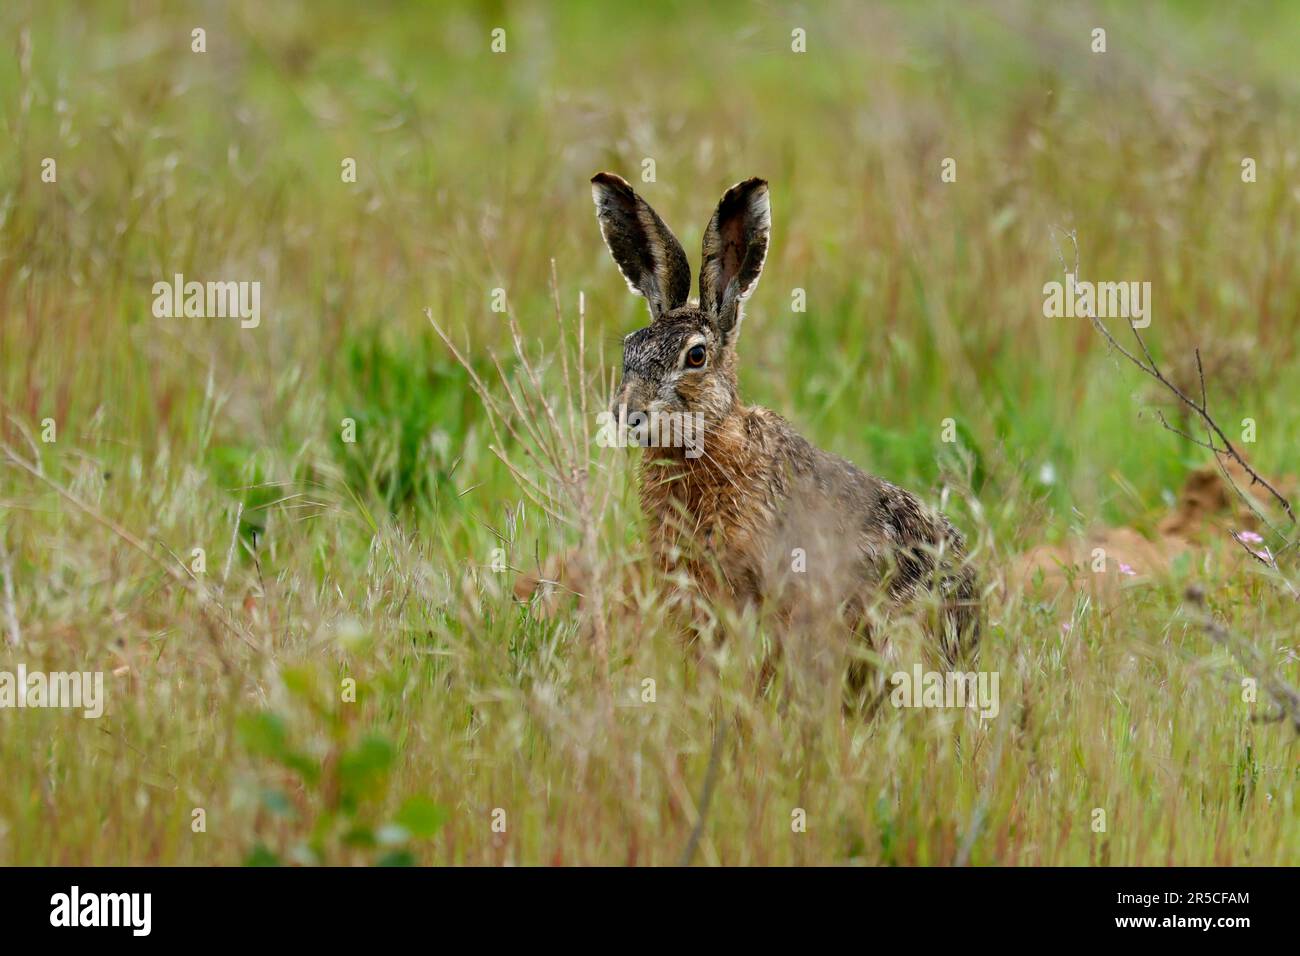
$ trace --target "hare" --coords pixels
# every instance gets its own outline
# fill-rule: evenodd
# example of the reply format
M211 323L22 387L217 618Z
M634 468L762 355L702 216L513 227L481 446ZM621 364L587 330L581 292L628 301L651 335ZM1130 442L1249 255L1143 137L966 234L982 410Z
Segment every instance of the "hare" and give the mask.
M626 421L636 416L687 416L703 425L698 442L645 448L640 469L640 500L651 527L653 556L664 571L684 570L704 594L743 606L778 600L786 617L799 616L815 627L825 623L827 612L842 614L855 632L869 631L866 619L873 608L898 609L929 592L940 610L932 628L944 657L954 662L978 641L978 590L975 575L964 563L964 540L943 515L928 509L914 495L810 444L779 414L743 403L737 391L737 346L745 300L753 293L767 254L770 230L769 189L764 179L750 178L726 190L704 232L698 302L688 300L692 275L682 246L657 213L619 176L603 171L590 181L602 236L630 289L646 299L652 323L624 337L622 375L611 412Z

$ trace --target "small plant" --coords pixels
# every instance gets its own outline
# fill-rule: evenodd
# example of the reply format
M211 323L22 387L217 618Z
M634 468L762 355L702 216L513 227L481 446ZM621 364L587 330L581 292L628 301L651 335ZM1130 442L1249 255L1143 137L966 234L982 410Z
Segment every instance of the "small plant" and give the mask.
M348 709L327 705L312 671L297 668L283 673L284 683L293 696L305 702L315 721L322 726L327 746L322 755L293 743L286 719L269 710L241 717L237 724L241 742L251 754L268 760L280 770L280 784L263 789L260 798L263 809L281 821L276 835L258 839L245 860L246 865L369 863L384 866L415 865L414 845L435 836L448 818L447 808L423 796L408 797L390 817L381 810L389 802L390 778L398 750L384 735L372 732L353 733Z
M429 499L456 467L450 451L446 435L460 433L466 426L468 381L464 371L428 354L426 349L391 349L378 336L357 336L344 343L341 393L335 399L334 423L349 419L354 425L346 439L336 432L332 443L345 470L348 484L357 489L370 489L390 512Z

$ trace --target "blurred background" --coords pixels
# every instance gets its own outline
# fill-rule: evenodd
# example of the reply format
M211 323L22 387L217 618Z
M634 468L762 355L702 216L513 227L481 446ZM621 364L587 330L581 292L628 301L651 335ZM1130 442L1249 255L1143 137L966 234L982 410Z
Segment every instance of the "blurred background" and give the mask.
M772 181L776 238L745 339L743 385L751 398L786 412L825 445L906 482L933 479L938 422L951 415L984 468L1004 481L1047 475L1049 502L1127 518L1179 480L1186 449L1136 418L1134 377L1114 374L1086 323L1043 319L1041 285L1061 275L1052 229L1077 230L1083 278L1151 281L1156 354L1178 364L1199 344L1214 368L1215 404L1229 422L1250 411L1260 422L1258 456L1273 462L1298 439L1296 417L1272 406L1294 363L1297 76L1288 66L1300 12L1285 4L1112 4L1047 8L1038 4L645 4L613 11L599 4L27 4L19 0L2 13L13 56L0 64L6 106L4 400L27 417L51 414L79 430L112 420L147 444L198 414L209 375L230 394L213 446L290 445L322 431L321 413L361 401L380 417L416 393L451 434L474 412L420 311L427 306L478 344L506 341L490 290L503 287L521 322L547 345L552 257L568 302L585 290L590 321L612 341L644 318L610 267L593 224L586 180L606 168L635 181L697 260L701 231L721 190L749 174ZM221 322L155 322L149 312L152 282L174 275L261 280L265 326L250 335ZM57 189L38 178L44 156L58 159ZM207 54L190 52L192 27L207 30ZM1258 182L1242 184L1242 158L1256 160ZM340 162L356 159L357 183L341 182ZM940 182L943 159L956 159L957 182ZM1106 29L1106 53L1090 52L1095 26ZM506 53L491 53L492 29L505 30ZM806 54L791 52L793 30L806 30ZM806 290L807 312L792 311L792 289ZM640 182L644 161L653 160L655 183Z
M753 174L771 181L774 242L741 339L741 393L788 416L813 442L931 497L952 485L957 524L987 532L993 562L1101 521L1150 531L1202 455L1155 421L1167 398L1108 353L1086 321L1043 318L1043 286L1073 260L1073 230L1083 279L1152 283L1150 346L1181 384L1195 383L1194 347L1204 354L1212 408L1235 440L1243 417L1259 424L1247 453L1266 473L1292 468L1300 433L1297 382L1300 6L1284 3L605 3L7 2L0 11L0 409L0 435L86 504L186 564L198 545L260 652L205 636L196 611L143 557L54 490L16 468L0 469L0 514L28 658L122 670L107 739L44 714L1 725L0 862L118 862L283 859L311 816L308 784L268 783L246 751L281 757L318 678L273 679L278 668L314 667L328 646L330 680L348 671L348 640L373 642L371 720L392 750L358 755L365 794L370 755L395 782L375 799L391 810L408 791L434 794L420 829L471 804L486 813L504 785L536 793L541 765L578 766L561 746L545 758L525 692L555 635L502 609L477 612L500 641L478 661L458 606L463 568L484 561L523 499L493 453L479 400L422 313L428 307L486 377L511 338L493 292L502 289L536 356L557 354L550 273L566 310L585 300L592 388L617 362L620 338L646 318L609 260L593 216L588 179L600 169L628 177L678 234L696 270L702 228L725 187ZM812 858L945 862L979 783L960 774L944 807L885 800ZM152 285L173 277L261 282L261 326L245 331L235 319L154 319ZM468 830L418 860L624 860L597 833L560 853L542 830L515 848ZM1142 779L1149 788L1199 740L1221 764L1237 766L1243 733L1236 723L1195 730ZM1086 861L1094 851L1083 836L976 850L975 860ZM166 829L203 801L228 805L228 829L205 850ZM1084 778L1109 780L1115 740L1054 743ZM1159 848L1182 862L1208 862L1219 818L1197 822ZM304 748L321 762L363 725L335 713ZM1166 814L1189 807L1201 777L1166 790L1124 789ZM482 790L419 768L451 765L476 748ZM1086 735L1116 718L1098 696L1095 715L1063 719L1053 733ZM724 860L767 861L738 818ZM1006 633L1055 635L1055 625L1028 613ZM494 724L479 711L496 694L523 696ZM663 824L649 809L639 824L612 815L609 833ZM512 568L533 560L526 536L507 542ZM1283 831L1245 831L1258 859ZM283 725L237 721L258 708L280 709ZM47 417L57 422L57 443L29 447ZM1015 811L994 801L987 810L1013 833ZM863 781L823 785L850 804ZM642 845L640 860L671 860L673 852ZM95 814L76 809L122 785ZM667 775L665 807L680 796L680 779ZM339 437L343 418L357 422L355 445ZM57 182L42 181L43 159L57 160ZM1221 781L1226 814L1240 792ZM578 802L566 820L600 814ZM1136 842L1114 858L1144 860ZM959 441L939 439L950 417Z

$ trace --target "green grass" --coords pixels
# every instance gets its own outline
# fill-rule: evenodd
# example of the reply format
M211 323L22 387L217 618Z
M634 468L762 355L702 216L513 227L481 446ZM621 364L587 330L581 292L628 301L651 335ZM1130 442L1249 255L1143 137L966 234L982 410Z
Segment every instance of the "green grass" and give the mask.
M1244 416L1259 422L1250 457L1269 475L1293 469L1297 444L1297 105L1294 5L1098 4L1089 9L1027 3L750 6L735 4L73 4L17 1L0 9L0 38L31 53L0 58L0 436L87 509L18 467L0 467L0 539L8 555L23 645L0 652L0 666L108 671L108 711L98 722L58 711L0 711L0 863L677 863L691 834L717 723L728 725L697 861L731 863L1223 864L1300 862L1295 733L1240 701L1238 666L1196 627L1179 599L1185 579L1132 586L1118 607L1054 605L995 588L980 668L1001 673L1002 715L983 725L961 713L883 710L870 719L751 695L763 634L747 631L706 664L684 646L651 586L635 616L610 613L612 720L603 712L600 664L576 610L543 621L511 600L512 573L491 572L494 548L517 570L576 540L546 520L489 448L497 442L481 404L422 314L428 307L502 396L489 355L510 356L510 333L490 299L502 288L554 395L564 376L549 283L553 260L568 321L585 295L590 400L598 405L623 334L646 320L600 243L586 181L601 168L638 180L643 158L655 159L657 183L637 183L697 260L701 230L724 187L751 174L772 182L774 243L741 338L743 393L787 416L816 443L935 501L944 487L992 585L1017 552L1098 522L1151 528L1199 454L1156 423L1148 381L1109 355L1087 324L1042 318L1042 283L1061 277L1052 229L1077 230L1083 278L1153 282L1152 349L1172 366L1193 350L1244 359L1210 379L1211 405L1232 436ZM1193 567L1217 614L1295 684L1297 606L1271 580ZM262 321L153 318L151 284L175 275L262 281ZM591 451L614 496L599 525L601 549L614 562L644 553L630 457ZM206 607L186 582L193 548L206 550ZM1089 52L1091 27L1107 27L1109 52ZM1257 159L1258 183L1241 183L1241 157ZM939 182L942 158L958 159L957 183ZM207 54L189 52L193 27L207 29ZM339 181L344 156L358 160L358 183ZM790 52L792 28L807 29L808 53ZM507 29L507 53L488 52L495 26ZM57 159L58 183L41 182L42 158ZM939 440L945 418L958 423L957 447ZM58 440L27 445L51 417ZM791 833L793 808L807 811L807 833ZM791 311L793 289L807 290L807 312Z

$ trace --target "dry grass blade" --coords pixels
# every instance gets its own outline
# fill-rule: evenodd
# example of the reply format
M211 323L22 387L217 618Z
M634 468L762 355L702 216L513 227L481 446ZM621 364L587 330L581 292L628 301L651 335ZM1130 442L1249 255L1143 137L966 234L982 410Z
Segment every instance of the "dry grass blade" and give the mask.
M4 541L3 535L0 535L0 573L3 577L3 594L5 606L7 629L6 633L8 642L12 647L19 647L22 642L21 632L17 615L12 580L12 568L10 555Z
M154 564L174 582L180 585L194 595L205 618L210 617L260 655L263 651L252 638L234 623L226 610L194 576L181 570L178 566L160 559L147 544L131 532L103 514L44 473L38 466L25 460L6 442L0 448L10 463L36 478L53 490L64 500L91 519L107 529ZM222 653L223 667L227 666Z
M514 464L503 447L493 446L490 451L504 464L524 496L562 526L580 531L579 552L583 566L584 598L582 609L597 654L602 708L611 732L615 732L613 696L609 681L610 664L609 635L605 615L607 588L604 579L605 564L599 551L599 521L608 502L609 488L599 506L593 501L590 481L591 465L584 427L577 423L585 420L585 331L581 315L576 368L571 369L557 279L553 267L551 280L557 327L561 333L560 346L564 405L558 410L545 391L540 371L526 354L522 333L514 315L508 312L508 323L516 360L524 376L513 383L496 354L488 352L507 399L527 438L522 437L465 357L427 308L424 313L454 358L466 370L495 432L498 422L535 463L547 462L541 477L551 488L531 477Z
M1207 608L1204 591L1198 587L1190 587L1184 597L1202 613L1198 623L1214 642L1228 650L1247 672L1261 684L1279 707L1280 717L1290 721L1296 732L1300 735L1300 693L1281 678L1267 665L1253 645L1238 636L1214 619Z

